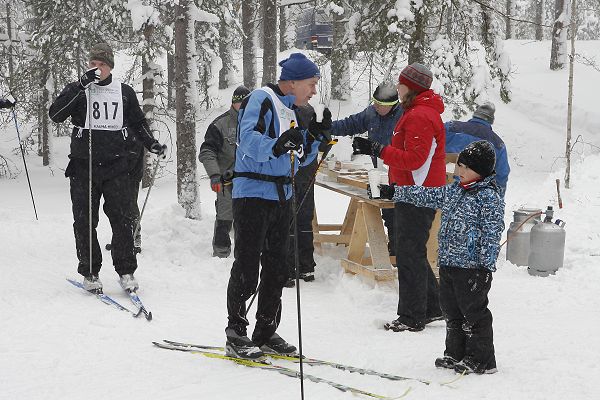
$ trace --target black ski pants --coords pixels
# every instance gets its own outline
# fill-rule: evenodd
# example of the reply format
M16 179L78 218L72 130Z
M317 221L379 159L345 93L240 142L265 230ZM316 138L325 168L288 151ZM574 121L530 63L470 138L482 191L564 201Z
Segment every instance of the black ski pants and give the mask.
M442 310L447 324L445 356L450 356L457 360L461 360L467 357L484 369L496 367L493 340L492 315L488 307L488 294L491 287L492 277L492 272L486 269L471 269L451 267L440 267L440 298Z
M399 202L395 204L394 225L396 229L396 254L399 288L399 299L397 313L403 323L412 326L419 326L423 324L425 319L429 317L440 316L441 312L439 304L439 286L427 258L427 250L426 245L429 237L429 233L435 214L435 210L424 207L418 207L407 203Z
M238 335L246 335L246 328L249 324L246 315L246 301L258 290L256 325L251 339L260 346L274 334L279 324L281 316L281 300L282 290L289 276L287 261L289 230L291 211L291 202L287 201L283 204L278 201L267 200L259 198L238 198L233 200L234 232L235 237L234 250L234 261L231 271L227 292L228 327L234 329ZM259 264L260 268L260 285L258 285L259 277Z
M99 206L101 197L104 198L103 210L109 219L111 225L113 236L111 253L115 270L120 275L133 273L137 268L137 263L133 247L133 218L131 214L131 178L127 171L127 165L115 160L114 164L93 167L92 174L92 252L91 273L97 275L101 269L102 257L96 231L99 219ZM84 276L90 275L89 244L89 182L87 160L71 160L65 174L70 180L70 191L74 221L73 225L78 261L78 273Z
M298 235L298 249L299 267L300 273L314 272L314 268L316 265L314 258L314 239L312 223L315 208L314 193L314 185L311 181L316 171L318 164L317 157L312 163L299 169L295 177L295 186L297 206L299 206L304 196L307 196L301 207L297 208L297 216L296 220ZM288 262L290 271L290 276L295 278L294 236L293 224L290 224L290 241Z
M395 249L396 245L395 241L394 220L394 208L385 208L381 210L382 216L383 221L388 233L388 251L390 256L395 256Z

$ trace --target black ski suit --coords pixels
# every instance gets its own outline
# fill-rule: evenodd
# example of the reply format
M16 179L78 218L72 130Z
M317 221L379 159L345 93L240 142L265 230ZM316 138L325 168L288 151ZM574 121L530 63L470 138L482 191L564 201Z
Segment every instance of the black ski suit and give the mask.
M49 116L56 123L62 122L70 117L73 125L68 166L64 175L70 179L70 189L74 221L73 225L77 252L79 262L78 271L82 276L97 275L101 269L102 257L96 234L100 198L104 197L103 209L110 221L113 235L111 255L116 272L120 275L133 273L138 268L133 245L134 218L131 213L132 201L137 201L137 195L132 189L136 174L135 167L139 159L132 136L139 138L147 149L157 142L152 135L133 89L127 85L113 80L110 74L106 79L84 91L79 82L74 82L67 85L49 108ZM92 125L92 260L90 269L89 250L89 171L88 167L89 153L89 129L85 128L88 117L88 100L92 106L89 114ZM89 89L93 92L90 100L87 95Z

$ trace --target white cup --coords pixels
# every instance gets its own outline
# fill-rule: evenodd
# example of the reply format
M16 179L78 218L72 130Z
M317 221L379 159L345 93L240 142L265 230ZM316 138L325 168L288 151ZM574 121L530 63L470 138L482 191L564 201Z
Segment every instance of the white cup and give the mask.
M371 169L368 173L368 178L371 191L372 198L375 199L380 198L380 194L379 185L381 181L381 171L377 169Z
M386 185L390 185L389 184L388 172L381 172L380 170L380 184Z

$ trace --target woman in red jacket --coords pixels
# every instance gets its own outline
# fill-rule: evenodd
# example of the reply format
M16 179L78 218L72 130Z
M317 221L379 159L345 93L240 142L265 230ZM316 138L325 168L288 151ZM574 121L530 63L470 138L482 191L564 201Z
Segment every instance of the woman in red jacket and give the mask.
M385 146L361 137L355 137L353 142L354 154L365 154L381 158L389 167L389 179L391 184L402 185L415 185L433 187L445 185L445 129L440 115L444 110L442 98L430 89L433 76L427 67L418 63L414 63L401 70L397 88L405 112L394 129L391 145ZM395 204L394 219L399 289L398 318L390 323L385 324L385 328L395 331L422 331L427 323L441 318L441 311L439 305L439 287L428 261L426 244L435 214L434 209L399 202Z

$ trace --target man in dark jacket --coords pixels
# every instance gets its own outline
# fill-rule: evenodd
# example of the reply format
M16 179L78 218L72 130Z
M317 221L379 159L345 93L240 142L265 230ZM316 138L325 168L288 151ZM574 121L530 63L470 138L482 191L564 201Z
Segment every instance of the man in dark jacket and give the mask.
M231 106L228 111L220 115L208 126L203 144L201 145L198 158L203 165L210 179L211 189L218 195L215 204L216 214L212 244L213 248L213 257L226 258L231 254L231 240L229 236L233 223L232 200L232 185L224 183L223 177L227 172L232 173L235 161L236 139L238 112L242 101L251 92L243 85L236 88L233 93Z
M340 136L354 135L368 132L368 138L373 141L381 144L385 146L390 145L393 132L397 123L404 111L403 107L399 104L397 91L395 85L389 82L384 82L379 84L374 92L372 97L373 103L359 113L351 115L341 120L333 121L331 135ZM389 239L388 246L389 255L395 255L394 248L394 209L390 208L388 209L382 209L382 215ZM377 166L377 158L373 157L374 166Z
M133 198L130 170L138 155L131 151L132 136L139 138L148 150L160 156L164 155L167 146L160 145L151 132L132 87L113 79L111 72L114 67L114 53L107 43L93 45L89 55L89 70L76 81L67 85L50 107L49 116L56 123L62 122L70 117L73 125L68 166L64 175L70 179L70 190L74 220L74 232L79 263L78 271L84 278L83 286L87 290L101 293L102 285L98 277L102 261L102 257L96 234L100 198L104 197L104 211L110 221L113 236L111 253L115 269L120 277L120 283L124 290L135 291L139 286L133 275L137 267L133 238L134 222L130 211ZM90 191L92 200L90 221L89 208ZM92 249L90 258L90 241Z
M478 106L470 120L466 122L456 121L452 121L445 123L446 137L446 153L460 153L466 146L475 141L484 140L491 142L494 147L496 157L495 161L496 182L501 190L501 196L505 195L510 167L508 161L506 146L501 138L491 129L495 119L495 106L490 101Z

